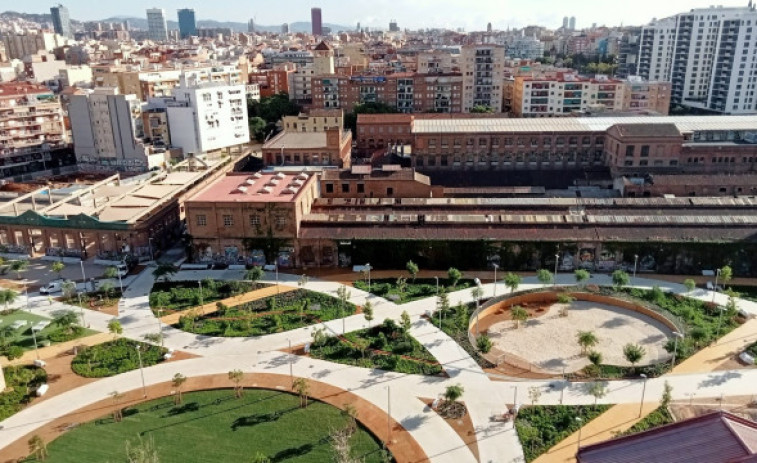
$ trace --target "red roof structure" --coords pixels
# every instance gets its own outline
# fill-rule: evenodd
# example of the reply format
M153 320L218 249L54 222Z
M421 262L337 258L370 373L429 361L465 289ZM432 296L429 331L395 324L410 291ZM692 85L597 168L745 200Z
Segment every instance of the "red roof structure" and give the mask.
M697 417L635 434L614 439L580 448L576 457L578 463L738 463L757 461L757 424L724 411L717 411Z

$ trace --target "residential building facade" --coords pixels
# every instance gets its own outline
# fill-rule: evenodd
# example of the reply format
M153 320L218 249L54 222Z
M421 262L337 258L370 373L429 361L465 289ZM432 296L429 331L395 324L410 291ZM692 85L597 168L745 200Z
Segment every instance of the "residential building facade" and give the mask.
M503 46L495 45L471 45L462 47L461 68L463 76L463 103L462 108L463 112L469 112L476 107L483 107L490 108L496 113L502 112L503 91L505 50Z

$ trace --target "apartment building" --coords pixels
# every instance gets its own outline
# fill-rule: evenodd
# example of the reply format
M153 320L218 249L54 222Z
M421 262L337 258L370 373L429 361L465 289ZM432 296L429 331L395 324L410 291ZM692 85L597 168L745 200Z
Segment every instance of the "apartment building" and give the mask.
M431 51L419 52L416 56L416 71L420 74L447 74L455 72L460 72L460 53L453 53L453 50L433 50Z
M54 33L47 32L41 31L27 31L23 33L7 33L2 35L2 40L8 60L18 59L20 60L31 55L35 55L40 52L50 52L56 48L63 45L65 40L63 37Z
M143 101L147 101L152 98L168 97L172 95L175 88L179 86L182 75L190 75L201 84L209 82L239 84L243 82L242 73L237 66L227 65L217 65L194 68L174 69L165 69L161 68L148 70L137 67L130 67L92 66L95 86L110 87L117 87L120 94L133 94Z
M117 88L108 88L102 87L86 93L71 96L68 109L75 152L78 163L94 169L141 172L163 165L165 161L165 153L161 150L155 150L143 141L146 137L144 129L141 102L135 95L121 95Z
M653 22L643 28L640 47L639 74L648 80L665 80L673 82L672 104L724 114L757 114L757 99L754 93L757 86L757 13L751 3L749 7L726 8L721 6L697 9L668 18Z
M3 176L44 169L46 161L51 161L51 150L65 146L67 142L66 132L64 128L61 106L57 97L45 86L23 82L0 83L0 170Z
M323 132L332 127L344 127L344 117L342 109L313 109L306 114L302 114L295 116L284 116L282 119L282 126L285 131L304 132Z
M463 101L462 108L463 112L469 112L475 107L481 106L491 108L497 113L502 112L503 91L505 52L504 46L494 45L470 45L462 47L461 68L463 76Z

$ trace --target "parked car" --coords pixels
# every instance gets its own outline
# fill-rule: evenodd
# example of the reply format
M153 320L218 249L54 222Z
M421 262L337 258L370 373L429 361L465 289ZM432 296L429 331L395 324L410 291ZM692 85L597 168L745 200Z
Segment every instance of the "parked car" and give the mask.
M63 291L62 290L62 286L65 280L54 280L43 286L38 290L42 294L51 294Z
M739 361L746 365L755 365L755 357L750 354L749 352L745 351L738 356Z

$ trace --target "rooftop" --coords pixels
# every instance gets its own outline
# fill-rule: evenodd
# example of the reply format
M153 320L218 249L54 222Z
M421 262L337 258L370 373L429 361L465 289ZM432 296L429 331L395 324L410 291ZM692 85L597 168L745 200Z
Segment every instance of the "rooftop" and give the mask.
M268 203L273 202L279 203L292 201L297 198L304 188L315 176L307 173L259 172L254 174L244 173L230 173L205 188L189 199L188 202L242 202L255 203L264 202Z
M327 147L327 132L285 132L281 133L265 144L263 149L321 149ZM350 136L349 130L342 132L342 143Z

